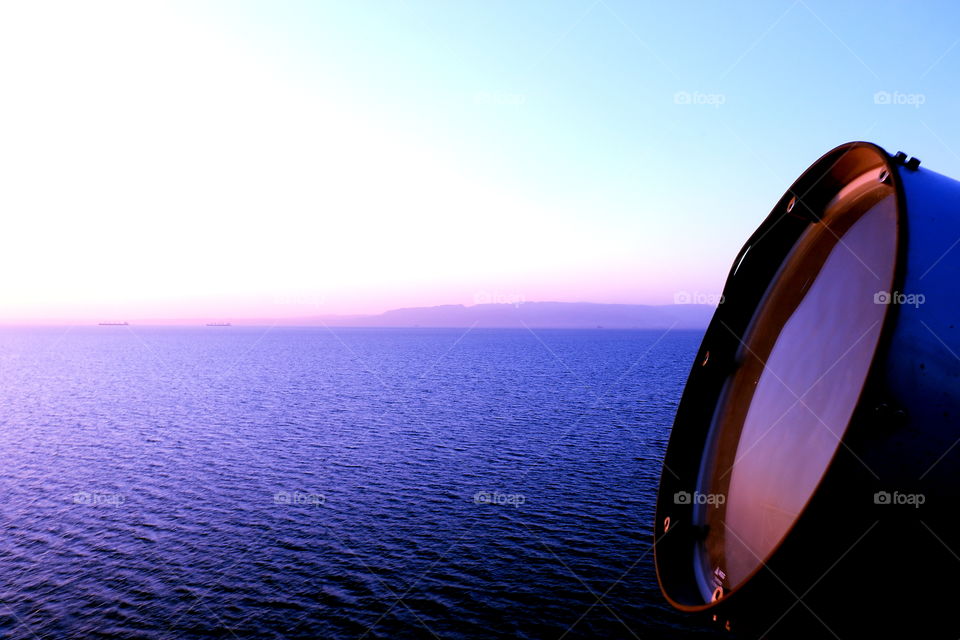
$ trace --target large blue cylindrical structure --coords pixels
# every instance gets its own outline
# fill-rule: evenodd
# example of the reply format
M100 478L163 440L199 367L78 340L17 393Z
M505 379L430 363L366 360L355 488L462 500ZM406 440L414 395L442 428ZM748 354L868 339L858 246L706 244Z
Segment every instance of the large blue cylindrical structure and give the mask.
M752 637L846 637L850 634L960 636L960 616L953 616L954 575L960 568L960 400L960 183L920 166L919 161L862 141L836 147L811 166L790 188L735 258L718 308L700 347L679 407L664 463L657 509L655 556L662 591L673 606Z

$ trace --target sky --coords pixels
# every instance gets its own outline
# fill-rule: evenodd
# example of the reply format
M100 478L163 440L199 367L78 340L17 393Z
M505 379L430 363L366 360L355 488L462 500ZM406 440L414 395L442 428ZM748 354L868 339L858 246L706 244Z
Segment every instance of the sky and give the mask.
M720 291L735 254L795 178L824 152L848 140L866 140L922 158L925 167L960 178L959 4L908 1L620 2L612 0L536 1L93 2L0 2L0 274L0 321L165 318L241 319L378 312L396 307L542 300L668 304L681 292L711 300Z

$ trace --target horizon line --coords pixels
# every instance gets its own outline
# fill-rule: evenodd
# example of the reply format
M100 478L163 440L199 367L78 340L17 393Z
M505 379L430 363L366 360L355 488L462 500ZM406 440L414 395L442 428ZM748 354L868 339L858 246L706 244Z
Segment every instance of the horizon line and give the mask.
M393 314L420 312L428 313L446 310L496 310L509 312L533 305L555 305L559 307L593 307L622 310L626 308L641 309L714 309L717 305L697 302L677 302L665 304L582 302L530 301L478 303L471 305L455 303L424 306L395 307L378 313L326 313L286 315L282 316L256 315L161 316L151 315L122 317L117 314L99 316L85 315L77 317L53 316L44 316L0 318L0 326L16 327L33 326L167 326L208 326L212 328L237 325L248 326L284 326L362 328L369 325L357 325L352 323L370 321ZM550 327L560 328L563 323L561 311L558 316L547 323ZM583 328L584 322L570 322L570 328ZM441 328L453 326L449 321L432 327ZM411 323L396 324L396 328L411 328ZM431 329L429 323L412 325ZM377 325L384 329L392 325ZM465 322L463 329L471 325ZM521 329L525 323L520 319Z

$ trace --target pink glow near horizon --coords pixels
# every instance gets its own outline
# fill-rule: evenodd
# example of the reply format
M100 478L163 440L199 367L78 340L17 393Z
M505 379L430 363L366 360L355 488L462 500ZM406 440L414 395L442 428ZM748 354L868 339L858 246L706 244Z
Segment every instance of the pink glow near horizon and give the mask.
M34 304L15 309L0 304L0 324L41 323L85 323L105 321L149 321L159 323L174 323L196 321L240 321L245 319L278 320L337 315L372 315L399 308L458 304L468 306L479 304L515 304L529 302L583 302L629 304L672 304L678 293L700 293L694 288L682 290L667 286L646 285L642 290L639 283L606 281L601 288L587 283L544 283L538 286L478 286L467 289L450 286L418 289L411 287L388 292L362 291L349 294L340 293L328 294L318 291L291 292L274 295L194 298L159 300L145 298L127 301L113 301L41 304Z
M26 3L8 6L17 20L0 21L0 50L17 62L4 77L7 93L17 96L0 125L0 166L6 177L0 207L8 212L0 261L0 322L210 318L291 318L315 315L375 314L392 308L485 302L548 301L667 304L679 290L716 292L735 250L720 246L705 251L714 238L676 223L677 196L645 197L642 205L598 201L592 185L579 201L557 178L543 184L498 176L473 164L483 149L453 144L441 130L411 131L388 106L359 108L329 77L284 60L265 41L253 42L171 6L118 3L106 5L62 4L57 20Z

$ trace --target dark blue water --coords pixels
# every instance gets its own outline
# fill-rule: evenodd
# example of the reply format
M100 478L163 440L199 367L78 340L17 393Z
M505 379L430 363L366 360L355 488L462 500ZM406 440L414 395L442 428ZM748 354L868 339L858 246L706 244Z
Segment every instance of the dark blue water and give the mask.
M477 638L678 637L687 632L681 620L661 602L649 550L655 493L672 417L700 336L690 332L622 331L414 330L84 327L0 330L0 633L12 638Z

